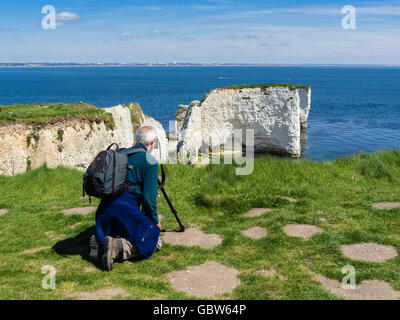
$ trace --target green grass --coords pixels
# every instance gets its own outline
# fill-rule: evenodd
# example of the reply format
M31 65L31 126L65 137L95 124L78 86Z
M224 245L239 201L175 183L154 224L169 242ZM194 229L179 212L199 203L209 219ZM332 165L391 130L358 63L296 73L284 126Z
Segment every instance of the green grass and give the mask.
M33 104L18 104L3 106L5 105L0 105L0 127L12 123L21 123L31 125L37 127L42 127L48 124L52 124L72 119L87 121L91 123L95 122L96 123L104 122L107 128L111 129L114 128L114 122L111 114L107 113L102 109L86 103L74 103L70 104L60 103L37 103ZM63 136L59 134L59 140Z
M268 93L267 89L269 88L282 87L287 88L291 90L302 89L308 89L311 87L307 85L298 85L283 83L272 83L270 84L256 84L248 85L250 84L233 85L221 88L211 90L202 98L201 103L203 103L211 92L220 90L233 89L237 90L249 88L260 88L263 92L264 94L268 95Z
M307 85L298 85L283 83L273 83L269 84L258 84L250 85L246 84L238 85L234 85L222 88L220 89L236 89L255 88L260 88L264 89L268 88L281 87L288 88L291 90L302 89L306 89L311 88Z
M168 282L168 273L211 260L239 269L241 283L231 294L224 294L219 298L242 299L338 299L310 277L309 270L337 280L342 280L341 270L346 264L356 267L357 282L369 279L386 281L400 291L400 256L381 264L353 261L341 255L340 245L362 242L374 242L394 246L400 251L399 229L400 225L400 209L383 211L372 208L371 203L386 201L400 201L400 151L383 151L372 154L361 153L332 161L320 162L265 156L256 159L254 173L249 176L235 176L235 165L211 165L204 167L168 165L166 189L184 224L199 226L204 232L220 234L224 239L221 245L211 250L164 244L163 249L149 260L116 264L113 272L84 272L86 267L93 266L88 260L88 241L94 227L94 213L86 216L73 215L65 217L60 210L89 204L87 200L80 199L82 176L81 172L64 168L50 169L44 167L13 177L0 176L0 208L8 208L10 212L0 218L0 299L65 299L67 294L76 291L93 291L107 287L121 287L130 294L129 299L185 299L194 298L174 290ZM325 230L307 241L289 237L283 231L284 226L293 223L315 224ZM45 265L52 265L57 269L56 290L43 290L41 286L43 275L40 268ZM163 228L177 228L177 224L165 201L162 197L159 201L159 212L164 215ZM254 226L260 226L269 229L266 238L255 240L244 237L240 232ZM243 212L256 207L272 207L277 209L260 217L250 218L243 216ZM259 270L273 268L285 279L275 276L267 278L256 274ZM24 250L47 246L51 248L31 254L22 254ZM281 195L294 197L299 200L294 203L281 199ZM51 240L48 232L61 238L57 240ZM328 219L320 222L321 216Z

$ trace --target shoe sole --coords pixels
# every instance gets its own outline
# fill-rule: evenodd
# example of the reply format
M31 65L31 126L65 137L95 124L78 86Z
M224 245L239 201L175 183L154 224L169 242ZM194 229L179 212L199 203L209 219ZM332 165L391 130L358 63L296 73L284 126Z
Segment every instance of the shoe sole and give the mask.
M113 248L113 238L107 236L104 241L104 253L102 259L102 263L105 269L109 271L111 271L113 268L113 264L112 264L110 256L112 252Z
M90 259L94 262L99 262L99 246L96 238L95 235L92 235L90 239Z

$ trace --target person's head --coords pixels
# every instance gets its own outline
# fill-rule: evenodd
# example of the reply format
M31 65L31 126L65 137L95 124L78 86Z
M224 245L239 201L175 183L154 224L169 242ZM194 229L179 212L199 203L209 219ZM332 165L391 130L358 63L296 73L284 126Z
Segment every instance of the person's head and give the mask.
M146 147L149 152L151 152L156 144L157 138L155 130L150 126L144 126L140 128L139 128L136 133L136 141L137 143L141 143Z

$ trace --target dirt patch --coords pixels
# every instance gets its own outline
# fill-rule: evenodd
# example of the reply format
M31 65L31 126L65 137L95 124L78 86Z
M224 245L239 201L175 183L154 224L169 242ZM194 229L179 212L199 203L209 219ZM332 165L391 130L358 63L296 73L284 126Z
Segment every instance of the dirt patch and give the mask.
M205 234L200 230L196 228L189 228L182 233L174 232L169 232L165 233L162 239L167 243L175 245L196 246L207 249L211 249L221 244L222 240L222 237L216 234Z
M7 212L8 214L8 209L0 209L0 216L5 215Z
M163 215L162 214L158 214L158 217L160 224L163 220Z
M97 207L76 207L78 208L73 208L61 211L63 213L67 215L78 214L85 215L97 210Z
M129 295L124 289L118 288L110 288L108 289L101 289L97 291L93 292L83 292L85 291L71 293L66 296L69 297L75 297L79 300L109 300L115 297L120 297L124 298L129 296Z
M175 271L169 274L170 282L174 289L180 291L184 291L187 295L206 298L215 296L217 294L222 294L227 292L231 292L240 284L240 280L237 277L240 271L230 268L213 261L209 261L199 266L192 266L185 270L181 271Z
M280 196L280 198L287 200L290 202L295 202L298 200L296 199L291 197L285 196Z
M305 239L309 239L314 235L319 232L323 232L323 229L320 228L316 226L303 224L292 224L284 227L284 231L288 236L295 237L299 237Z
M83 223L79 222L75 224L70 226L70 227L68 228L73 229L78 226L82 224Z
M383 202L379 203L374 203L372 206L377 209L389 209L399 208L400 206L400 202Z
M384 262L389 259L396 257L398 255L397 251L395 247L391 246L382 245L374 243L361 243L357 244L349 245L344 245L340 248L345 256L353 260L367 261L372 262Z
M65 238L65 235L58 235L56 234L52 231L48 231L44 233L46 234L45 235L51 239L51 240L55 240L56 241L61 240Z
M321 222L325 222L329 220L328 219L324 217L320 217L319 219Z
M342 288L342 284L338 281L327 278L322 275L317 275L313 273L314 279L320 282L324 288L328 290L332 293L347 300L395 300L400 299L400 291L394 290L390 284L382 281L374 280L366 280L359 284L356 284L355 289Z
M90 273L98 271L97 270L96 268L89 266L88 266L84 268L84 272L86 273Z
M22 254L30 254L45 250L52 248L50 247L41 247L37 248L34 248L23 251Z
M256 217L260 216L265 213L273 211L275 209L267 208L255 208L245 213L245 216L250 217Z
M259 227L253 227L242 232L243 235L249 237L253 239L260 239L266 236L267 234L267 230L263 228Z

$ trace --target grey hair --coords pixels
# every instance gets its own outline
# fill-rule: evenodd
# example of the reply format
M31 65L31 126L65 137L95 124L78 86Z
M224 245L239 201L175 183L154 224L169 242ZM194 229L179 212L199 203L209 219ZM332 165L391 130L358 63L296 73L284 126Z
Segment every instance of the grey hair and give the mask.
M154 129L150 126L144 126L140 128L139 128L136 133L136 142L144 144L146 146L148 145L156 139L156 133Z

